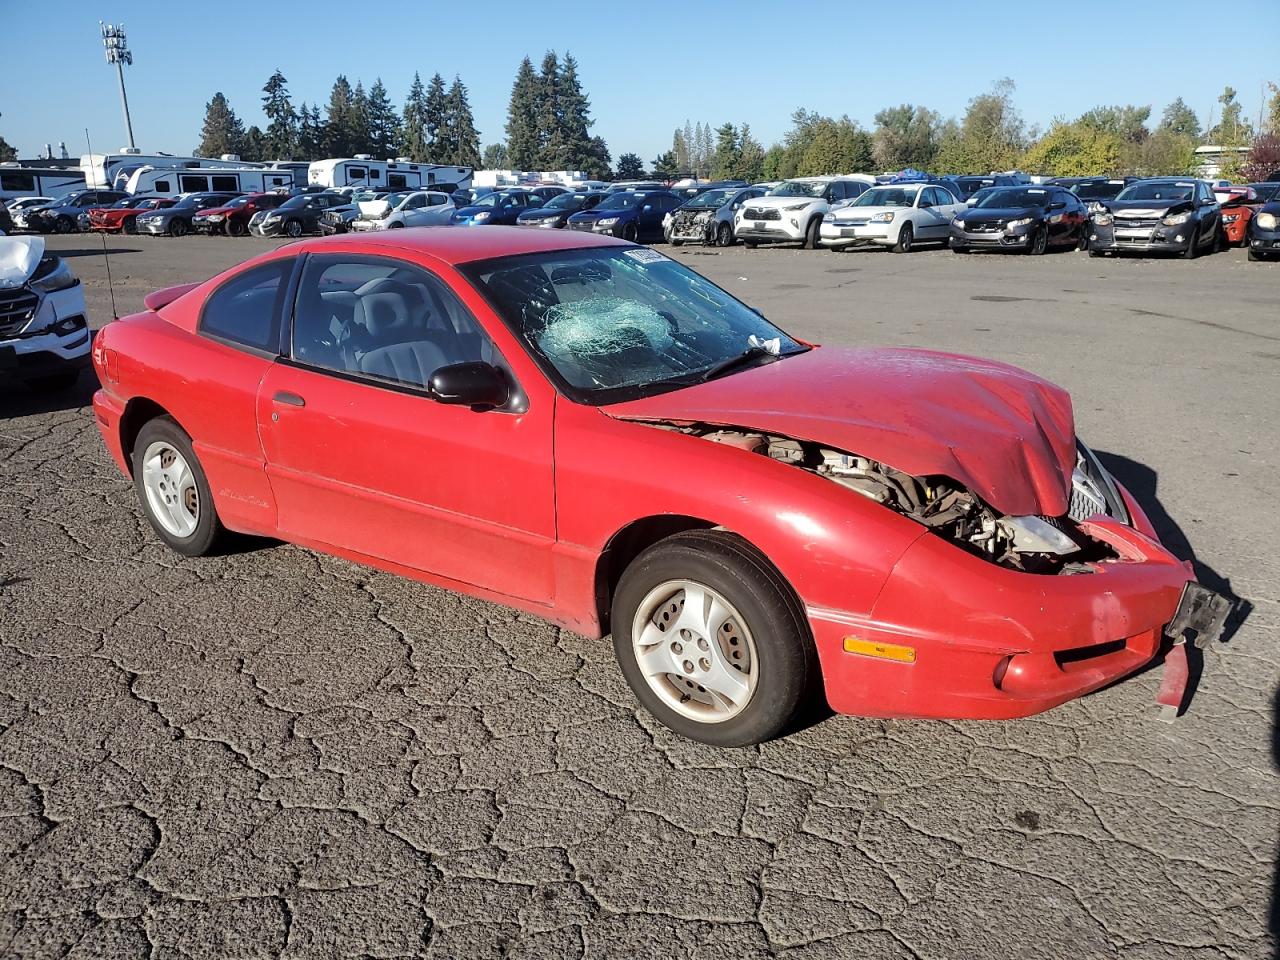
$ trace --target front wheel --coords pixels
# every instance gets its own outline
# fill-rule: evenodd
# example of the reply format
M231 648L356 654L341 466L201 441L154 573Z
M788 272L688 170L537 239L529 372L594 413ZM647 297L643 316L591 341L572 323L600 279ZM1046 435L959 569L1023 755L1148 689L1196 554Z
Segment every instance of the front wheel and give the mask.
M1037 256L1043 255L1046 251L1048 243L1048 233L1046 227L1040 227L1035 232L1028 247L1028 255Z
M145 424L139 433L131 452L135 487L144 511L153 529L168 546L187 557L210 554L224 534L224 529L216 513L207 480L186 433L169 417L158 417Z
M1078 240L1076 249L1081 252L1089 250L1089 241L1087 229L1082 228Z
M913 225L908 221L901 226L897 241L891 248L892 252L897 253L908 253L911 251L914 237Z
M75 222L68 217L60 216L55 220L54 227L54 231L59 234L68 234L74 232L76 228Z
M232 237L243 237L248 235L247 225L242 221L234 219L228 219L226 226L227 234Z
M623 234L623 239L633 243L638 241L638 230L635 224L628 224L624 227Z
M1187 247L1182 253L1182 257L1187 260L1192 260L1197 258L1199 254L1200 236L1199 227L1197 226L1194 231Z
M130 217L123 221L122 228L122 233L129 235L136 235L137 231L136 218Z
M787 731L818 676L816 657L800 605L776 570L740 537L717 531L692 531L663 540L642 553L625 571L613 599L612 618L614 646L621 670L641 704L660 722L688 738L716 746L735 747L761 743Z
M819 245L820 219L815 217L809 221L805 231L802 248L808 250L816 249Z
M758 246L758 242L750 240L746 240L744 243L744 247L748 249L756 249Z
M732 229L728 223L721 222L716 229L715 241L715 245L721 247L727 247L732 246L734 241Z
M303 231L301 222L297 220L289 220L285 225L285 233L289 238L296 239L302 236Z
M189 230L189 226L186 220L176 216L171 222L169 229L170 236L175 237L181 237L186 235Z

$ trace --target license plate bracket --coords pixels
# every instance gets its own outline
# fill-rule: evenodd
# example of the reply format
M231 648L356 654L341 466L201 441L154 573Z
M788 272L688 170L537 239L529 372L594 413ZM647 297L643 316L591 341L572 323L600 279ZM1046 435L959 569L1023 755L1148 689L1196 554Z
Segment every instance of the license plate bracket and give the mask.
M1185 585L1178 605L1173 616L1165 630L1166 634L1176 642L1190 642L1200 649L1205 649L1222 636L1228 619L1234 608L1234 603L1228 598L1194 581L1188 581Z

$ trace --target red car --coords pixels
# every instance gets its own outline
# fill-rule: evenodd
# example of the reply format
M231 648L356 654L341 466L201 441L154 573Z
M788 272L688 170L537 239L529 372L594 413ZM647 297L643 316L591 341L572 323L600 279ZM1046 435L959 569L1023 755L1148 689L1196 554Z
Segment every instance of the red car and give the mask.
M177 202L171 198L141 198L131 197L106 207L92 208L87 211L88 225L90 230L101 232L135 234L136 230L136 218L144 211L167 208Z
M247 236L249 220L259 211L272 210L284 203L290 197L277 193L265 192L239 196L233 199L223 206L200 211L192 217L192 228L197 232L212 234L224 234L236 237Z
M1222 208L1223 234L1228 245L1241 247L1245 244L1250 220L1262 204L1255 189L1247 186L1232 186L1214 189L1214 193Z
M1141 508L1076 437L1068 394L1031 374L1000 363L927 351L822 347L795 339L690 269L644 247L587 233L500 228L335 236L282 246L205 281L151 293L145 311L106 326L95 339L95 418L111 456L132 481L157 536L189 557L213 551L226 530L271 536L533 612L589 637L611 633L621 670L644 706L669 727L707 743L739 746L775 737L821 691L835 711L874 716L1009 718L1034 714L1110 683L1156 658L1164 630L1213 637L1225 600L1191 582L1191 568L1162 547Z

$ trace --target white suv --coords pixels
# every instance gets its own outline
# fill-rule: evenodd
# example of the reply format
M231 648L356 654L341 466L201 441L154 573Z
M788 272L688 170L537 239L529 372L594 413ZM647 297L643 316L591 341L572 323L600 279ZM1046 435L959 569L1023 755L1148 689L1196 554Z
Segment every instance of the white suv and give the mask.
M844 177L806 177L787 180L772 189L764 196L747 203L734 216L735 237L751 249L762 243L802 243L805 250L817 247L822 219L830 209L857 198L874 182L874 178L861 175Z
M353 231L359 232L418 226L431 226L448 224L455 208L450 195L441 192L427 191L408 191L390 194L381 199L358 202L359 216L349 225Z
M43 390L70 387L88 364L91 338L88 329L83 289L66 262L55 255L46 253L44 237L0 238L0 383L15 377Z

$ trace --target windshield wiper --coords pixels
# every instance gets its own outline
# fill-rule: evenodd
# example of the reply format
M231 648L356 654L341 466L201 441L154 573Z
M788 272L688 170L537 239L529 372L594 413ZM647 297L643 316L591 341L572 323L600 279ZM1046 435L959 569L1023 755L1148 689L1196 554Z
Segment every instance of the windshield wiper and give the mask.
M762 344L753 344L740 354L729 357L717 362L697 376L698 382L706 382L732 371L752 364L757 360L767 357L772 361L784 356Z

